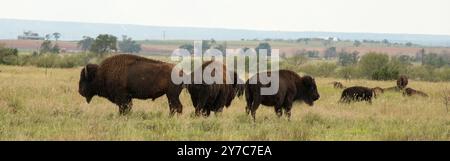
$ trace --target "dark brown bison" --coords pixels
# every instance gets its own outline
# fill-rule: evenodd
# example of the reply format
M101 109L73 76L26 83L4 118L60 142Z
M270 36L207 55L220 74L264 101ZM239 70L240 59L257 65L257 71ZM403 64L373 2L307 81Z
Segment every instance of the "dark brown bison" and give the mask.
M175 65L163 62L133 55L123 54L108 57L99 65L89 64L81 70L81 73L79 83L79 92L86 100L89 104L93 96L98 96L106 98L112 102L119 106L119 113L122 115L129 113L132 107L132 98L143 99L151 99L153 100L165 94L167 96L169 104L171 117L175 112L182 113L182 105L179 99L179 96L182 90L182 85L176 85L171 80L171 74L173 66Z
M345 88L345 86L340 82L338 82L334 81L336 82L332 82L334 88L341 89Z
M376 97L376 96L373 90L370 88L359 86L355 86L347 88L342 92L340 102L349 103L352 101L366 101L370 103L372 102L372 97Z
M222 68L223 74L222 79L223 83L218 83L208 84L204 81L202 81L202 84L195 84L193 81L191 84L186 85L191 97L192 102L195 108L195 115L198 116L201 114L206 117L210 115L211 111L217 113L222 111L224 107L229 107L232 101L236 96L236 95L240 96L243 92L243 82L238 76L236 72L232 72L228 71L225 65L220 62L216 61L208 61L203 63L201 68L195 70L191 75L191 80L194 81L195 73L200 72L198 76L202 77L204 69L208 67L214 68L208 76L215 77L215 69ZM226 83L226 80L229 76L233 75L233 83Z
M424 97L428 97L429 96L425 93L421 91L410 88L405 88L403 92L403 95L406 96L412 96L416 95Z
M311 76L307 76L301 77L293 71L285 70L280 70L278 71L267 72L268 77L272 75L271 74L276 72L279 76L279 87L277 92L273 95L261 95L261 87L269 87L270 83L266 84L262 84L260 79L258 78L261 73L259 73L253 76L246 82L245 89L245 95L247 104L246 109L247 114L251 113L254 121L255 121L256 111L261 104L268 106L275 106L275 112L278 117L282 117L282 108L288 118L290 118L292 105L295 100L302 101L306 103L311 106L315 103L313 102L320 98L315 81ZM250 82L252 79L257 83L252 85Z
M398 78L397 83L397 87L401 90L405 88L408 84L408 80L407 76L403 75L402 75Z

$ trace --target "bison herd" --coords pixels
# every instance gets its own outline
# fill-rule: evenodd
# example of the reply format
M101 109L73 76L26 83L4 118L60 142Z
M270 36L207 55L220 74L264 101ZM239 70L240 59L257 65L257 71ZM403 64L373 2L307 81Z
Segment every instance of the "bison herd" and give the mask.
M372 102L372 98L376 98L377 96L381 94L385 91L402 91L404 97L405 96L413 96L415 95L424 97L428 97L429 96L425 93L421 91L410 88L410 87L406 88L408 84L408 79L406 76L402 75L398 78L397 82L397 86L386 88L377 87L371 88L359 86L355 86L347 88L346 89L342 83L338 82L332 82L333 86L336 88L345 88L343 91L341 97L340 102L343 102L348 103L354 101L366 101L370 104Z
M193 78L197 76L196 72L204 72L206 66L211 66L222 67L223 81L230 80L231 82L217 84L217 83L208 84L204 82L198 83L182 84L176 84L171 81L172 72L176 65L173 64L141 57L134 55L120 54L107 58L100 65L88 64L81 70L79 84L79 93L89 103L94 96L104 97L119 107L119 114L124 115L128 114L132 108L132 99L150 99L154 100L164 95L167 97L170 111L169 115L172 116L176 113L181 114L183 107L180 101L179 97L183 89L186 88L191 97L191 100L195 109L195 115L209 116L211 112L217 113L222 111L224 107L229 107L235 97L245 94L246 106L246 112L252 116L254 121L256 118L256 111L260 105L272 106L277 116L281 117L283 113L290 119L292 105L294 101L301 101L311 106L320 98L314 78L310 76L300 76L296 73L288 70L268 71L265 73L258 73L245 82L241 80L236 72L232 72L227 69L225 65L217 61L208 61L203 63L201 68L195 70L187 76ZM385 89L379 87L371 88L359 86L350 87L343 90L340 102L363 101L371 102L373 98L387 90L392 90L403 91L403 95L408 96L416 95L423 96L427 96L425 93L411 88L406 88L408 81L407 77L401 76L397 82L397 86ZM263 74L267 75L276 74L279 76L279 84L277 92L271 95L261 95L261 88L266 87L270 84L261 83L259 75ZM334 88L345 88L343 84L339 82L332 82ZM177 74L182 75L186 75L181 69ZM213 76L215 72L207 73ZM248 83L252 80L257 83Z

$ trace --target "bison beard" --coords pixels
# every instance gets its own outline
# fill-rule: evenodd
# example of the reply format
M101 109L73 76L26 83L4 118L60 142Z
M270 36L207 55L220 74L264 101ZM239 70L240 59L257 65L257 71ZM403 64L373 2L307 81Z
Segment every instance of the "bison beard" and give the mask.
M99 65L89 64L81 70L79 85L79 92L87 101L89 103L93 96L97 95L106 98L112 102L119 106L119 113L122 115L129 113L132 107L132 98L143 99L155 99L165 94L168 99L171 117L175 112L180 113L182 112L182 105L179 99L179 96L182 90L182 85L176 85L171 80L171 73L174 65L133 55L121 54L107 58Z
M303 101L309 105L312 106L316 100L320 98L316 85L315 81L312 77L308 76L301 77L294 72L287 70L280 70L274 72L278 72L279 78L279 88L277 93L273 95L261 95L261 88L270 86L270 84L264 85L260 82L258 78L260 74L259 73L252 77L246 82L245 89L246 103L247 101L246 110L247 114L251 113L252 117L255 122L256 118L256 111L261 104L268 106L274 106L275 112L278 117L282 117L282 111L284 108L284 112L289 120L290 118L292 105L295 100ZM249 84L249 81L253 79L258 79L257 84ZM271 76L271 71L266 74Z
M357 86L353 86L355 87L350 87L345 89L342 93L342 95L340 101L341 102L349 103L352 101L366 101L370 103L371 103L372 99L372 97L375 97L375 93L373 89L365 87Z
M236 72L232 73L227 70L226 66L219 62L213 61L210 61L203 63L202 67L194 71L191 75L192 81L194 80L195 73L198 72L202 73L203 76L203 71L207 66L215 68L222 67L223 69L223 84L216 84L218 83L211 84L207 84L204 82L201 84L194 84L193 82L187 86L188 91L191 97L192 102L195 108L195 113L197 117L201 114L206 117L210 115L211 111L217 113L222 111L224 107L229 107L232 101L236 95L240 96L243 92L243 81L239 79ZM234 79L232 84L225 84L227 73L228 72L228 76L233 73ZM211 76L214 76L214 70L211 74Z

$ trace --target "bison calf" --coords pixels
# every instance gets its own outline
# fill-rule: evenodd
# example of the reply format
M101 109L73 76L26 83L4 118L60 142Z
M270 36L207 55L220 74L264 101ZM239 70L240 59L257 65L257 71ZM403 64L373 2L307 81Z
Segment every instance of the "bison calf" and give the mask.
M355 87L350 87L345 89L342 93L342 95L340 101L342 102L349 103L352 101L366 101L370 103L372 103L372 97L376 97L376 96L373 89L365 87L359 86L353 86Z
M317 90L317 87L315 81L312 77L308 76L301 77L294 72L287 70L280 70L278 71L267 72L267 75L270 76L274 73L278 74L279 78L279 82L270 82L273 83L279 83L279 87L275 94L271 95L261 95L261 87L269 87L270 83L265 85L260 82L260 78L261 72L253 76L246 82L245 89L245 95L247 104L246 109L247 114L251 113L254 121L255 121L256 111L261 104L268 106L275 106L275 112L279 118L282 116L282 108L289 119L290 118L292 105L294 101L298 100L306 102L308 105L313 106L314 101L318 100L320 96ZM257 79L251 82L256 82L256 84L250 84L252 79Z
M405 96L409 96L418 95L423 97L427 97L429 96L425 93L421 91L410 88L405 88L404 92L403 90L403 95Z

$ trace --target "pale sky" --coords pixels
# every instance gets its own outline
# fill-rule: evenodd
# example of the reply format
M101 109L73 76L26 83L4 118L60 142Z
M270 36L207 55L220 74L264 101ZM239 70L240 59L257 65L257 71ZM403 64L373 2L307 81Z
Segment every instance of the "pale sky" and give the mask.
M112 23L163 26L183 26L265 30L286 31L317 31L350 32L395 33L428 34L441 34L450 35L450 0L0 0L1 7L0 12L0 18L70 21L85 22Z

